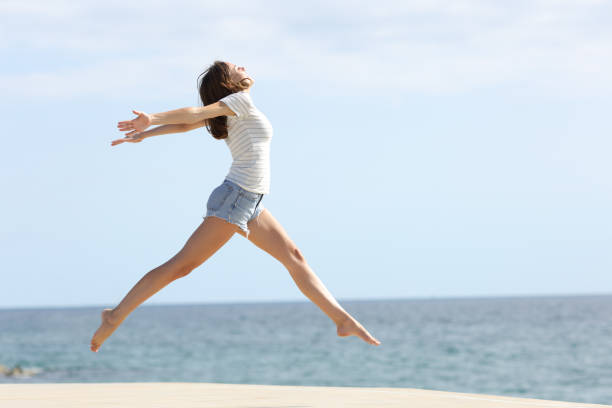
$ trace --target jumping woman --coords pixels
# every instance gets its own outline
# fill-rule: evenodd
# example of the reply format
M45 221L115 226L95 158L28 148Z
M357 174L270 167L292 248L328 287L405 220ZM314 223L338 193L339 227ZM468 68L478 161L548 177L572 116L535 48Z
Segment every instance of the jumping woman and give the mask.
M206 126L207 131L216 139L224 140L230 149L233 161L225 180L211 192L206 205L206 213L203 220L180 251L166 262L145 274L114 309L103 309L101 316L102 323L91 339L90 349L96 353L103 343L119 326L133 310L164 287L175 280L184 277L207 260L237 232L282 263L286 268L302 293L320 308L337 325L337 336L356 336L373 345L381 344L360 323L344 310L312 270L301 252L290 238L283 227L261 203L263 196L270 191L270 146L273 130L267 118L254 104L249 91L254 82L245 69L229 62L215 61L199 78L199 92L203 107L188 107L160 113L150 114L133 110L136 118L118 123L118 129L126 133L124 138L111 141L112 146L126 142L137 143L151 136L184 132ZM152 125L162 125L147 130Z

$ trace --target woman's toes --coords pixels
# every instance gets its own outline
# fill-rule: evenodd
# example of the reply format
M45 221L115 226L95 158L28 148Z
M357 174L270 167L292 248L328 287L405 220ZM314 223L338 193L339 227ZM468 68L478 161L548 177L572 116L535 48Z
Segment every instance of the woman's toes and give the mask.
M102 321L100 327L96 331L93 336L90 343L90 349L94 352L98 352L101 345L114 331L120 323L114 321L112 314L112 309L104 309L101 315L101 319Z

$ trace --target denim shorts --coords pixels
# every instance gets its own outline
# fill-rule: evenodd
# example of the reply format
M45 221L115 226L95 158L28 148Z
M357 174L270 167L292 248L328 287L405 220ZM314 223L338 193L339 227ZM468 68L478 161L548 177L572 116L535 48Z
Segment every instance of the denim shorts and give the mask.
M260 204L264 194L248 191L232 181L225 179L223 183L214 189L210 195L206 205L207 209L204 217L213 216L221 218L240 227L245 232L247 239L250 231L247 226L247 223L258 216L263 210L263 205Z

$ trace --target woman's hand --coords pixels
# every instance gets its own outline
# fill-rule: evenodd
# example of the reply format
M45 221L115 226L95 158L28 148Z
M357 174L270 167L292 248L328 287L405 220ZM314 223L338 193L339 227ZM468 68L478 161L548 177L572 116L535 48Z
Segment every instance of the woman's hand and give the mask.
M125 137L121 139L117 139L111 142L111 146L114 146L122 143L125 142L137 143L142 141L143 140L147 137L144 132L136 133L132 132L131 136L126 135Z
M118 122L118 127L120 131L132 131L128 133L127 132L126 137L142 132L148 128L152 123L150 115L146 114L146 113L133 110L133 113L138 115L136 118L129 121Z

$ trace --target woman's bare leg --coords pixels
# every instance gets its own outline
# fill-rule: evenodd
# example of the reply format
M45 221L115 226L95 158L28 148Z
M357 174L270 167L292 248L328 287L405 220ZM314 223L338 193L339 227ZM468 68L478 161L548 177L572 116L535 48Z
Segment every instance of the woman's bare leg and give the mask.
M373 345L377 345L381 343L376 339L358 322L343 309L317 276L312 270L299 250L281 225L265 207L257 218L250 221L248 227L250 231L248 239L257 246L265 251L281 262L287 269L302 293L320 308L337 326L337 334L342 337L354 335ZM246 236L245 232L238 230L239 235Z
M195 230L182 249L173 257L165 263L150 271L141 278L114 309L104 309L102 313L102 323L91 339L90 350L97 352L102 344L116 329L134 309L171 282L187 275L209 258L228 241L239 228L218 217L206 217L199 227Z

